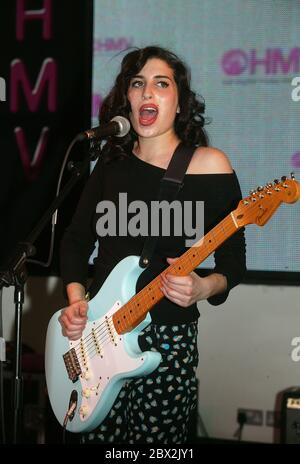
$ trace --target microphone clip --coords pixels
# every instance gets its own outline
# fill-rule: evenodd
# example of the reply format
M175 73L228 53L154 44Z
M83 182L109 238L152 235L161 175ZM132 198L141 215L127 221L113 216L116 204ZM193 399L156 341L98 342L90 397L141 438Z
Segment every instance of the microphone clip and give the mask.
M102 141L98 139L91 139L90 142L89 152L90 158L91 161L95 161L99 156L101 154L102 146L101 148L102 142Z

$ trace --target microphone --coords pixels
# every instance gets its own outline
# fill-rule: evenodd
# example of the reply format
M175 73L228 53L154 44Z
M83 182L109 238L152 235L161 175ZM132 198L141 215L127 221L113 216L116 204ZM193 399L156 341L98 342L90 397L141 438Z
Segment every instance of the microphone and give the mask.
M78 140L81 141L86 139L101 138L105 138L111 136L124 137L129 132L130 128L130 122L125 117L121 116L115 116L110 122L90 129L85 131L78 134Z

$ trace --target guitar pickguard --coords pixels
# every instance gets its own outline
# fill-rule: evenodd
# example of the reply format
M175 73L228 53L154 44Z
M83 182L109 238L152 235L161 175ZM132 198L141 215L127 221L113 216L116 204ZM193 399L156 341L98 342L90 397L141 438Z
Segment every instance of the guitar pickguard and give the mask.
M94 410L99 401L101 401L106 388L113 382L120 378L126 377L126 374L134 371L144 364L144 359L143 354L133 357L128 354L128 348L126 348L126 336L117 334L112 322L112 316L121 306L121 302L116 302L113 307L109 310L105 316L93 321L88 322L80 341L70 342L70 349L75 349L80 364L81 372L79 376L79 380L81 384L81 393L79 403L79 412L82 421L87 420Z

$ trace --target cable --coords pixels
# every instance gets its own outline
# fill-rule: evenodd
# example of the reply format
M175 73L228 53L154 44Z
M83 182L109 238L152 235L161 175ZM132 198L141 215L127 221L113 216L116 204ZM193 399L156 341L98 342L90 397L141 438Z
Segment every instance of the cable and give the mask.
M247 416L245 412L241 411L239 411L237 417L237 421L239 425L239 426L237 430L234 434L234 437L237 437L237 441L241 441L242 437L243 429L247 421Z
M55 235L55 227L57 223L57 219L58 209L52 214L52 221L51 234L49 252L48 258L46 262L41 261L33 259L27 259L27 262L39 265L43 267L49 267L52 261L54 247ZM60 171L56 192L56 198L59 194L62 180L65 168L67 162L73 147L79 140L78 134L72 141L69 145L64 158Z
M76 390L73 390L71 394L69 404L69 408L65 416L63 423L63 432L62 441L64 445L66 442L66 429L68 421L72 421L74 416L77 405L78 398L78 394Z
M72 420L77 405L77 401L74 401L69 409L66 414L64 420L63 424L63 428L66 428L67 424L69 420Z
M69 420L72 420L77 404L77 402L74 402L67 412L65 416L63 424L62 441L63 444L66 444L66 430L67 424Z

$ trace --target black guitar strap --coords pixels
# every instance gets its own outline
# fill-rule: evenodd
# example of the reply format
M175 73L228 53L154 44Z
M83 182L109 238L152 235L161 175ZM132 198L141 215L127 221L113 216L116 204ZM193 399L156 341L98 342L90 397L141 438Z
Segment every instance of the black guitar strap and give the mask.
M165 200L171 202L175 199L183 185L183 180L195 149L195 147L185 145L181 142L177 147L171 159L165 174L161 180L157 199L158 201ZM148 266L153 255L159 236L149 236L146 239L140 259L139 263L140 267L145 268Z

